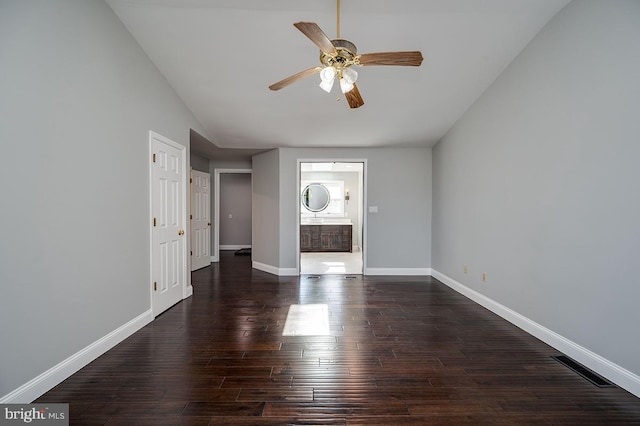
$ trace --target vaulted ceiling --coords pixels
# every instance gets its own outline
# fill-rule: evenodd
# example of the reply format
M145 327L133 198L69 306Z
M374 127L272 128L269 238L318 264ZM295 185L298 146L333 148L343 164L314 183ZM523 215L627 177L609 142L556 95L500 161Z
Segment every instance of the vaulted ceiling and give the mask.
M302 147L433 146L451 127L548 21L566 4L569 0L341 0L341 36L355 43L359 53L405 50L421 50L425 59L420 67L359 67L358 87L366 103L360 109L350 109L337 86L329 95L318 87L319 77L314 75L276 92L268 90L269 85L301 70L319 65L319 49L292 25L299 21L316 22L331 39L336 35L336 0L107 0L117 15L206 130L206 137L219 147L264 149L288 146Z

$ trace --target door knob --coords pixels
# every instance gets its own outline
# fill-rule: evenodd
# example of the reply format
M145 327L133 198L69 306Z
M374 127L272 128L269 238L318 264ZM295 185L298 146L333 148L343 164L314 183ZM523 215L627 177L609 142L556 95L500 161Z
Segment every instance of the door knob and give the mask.
M178 235L180 235L180 236L184 235L185 231L184 233L184 230L179 230Z

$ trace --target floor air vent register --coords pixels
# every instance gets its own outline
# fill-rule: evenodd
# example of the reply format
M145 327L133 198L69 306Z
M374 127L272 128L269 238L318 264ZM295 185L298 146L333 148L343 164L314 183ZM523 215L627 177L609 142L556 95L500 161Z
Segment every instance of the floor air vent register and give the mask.
M319 275L310 275L306 277L306 279L311 280L317 280L321 278ZM340 278L349 279L357 279L357 276L353 275L347 275Z
M604 388L605 387L615 387L616 385L608 381L602 377L587 368L576 361L564 355L558 356L552 356L552 358L559 362L583 377L589 381L596 386Z

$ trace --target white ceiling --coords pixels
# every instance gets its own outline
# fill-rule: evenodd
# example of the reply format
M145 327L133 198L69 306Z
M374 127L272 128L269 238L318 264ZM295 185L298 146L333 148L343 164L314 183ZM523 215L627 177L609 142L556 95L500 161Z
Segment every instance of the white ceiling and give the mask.
M336 0L107 0L111 7L203 126L209 139L219 147L264 149L287 146L359 147L364 146L433 146L537 33L569 0L341 0L341 36L355 43L360 53L402 50L421 50L425 59L421 67L359 67L358 87L366 103L360 109L350 109L336 86L330 95L318 88L319 77L315 75L276 92L268 90L269 85L301 70L319 65L319 49L291 24L298 21L317 22L331 39L336 35Z

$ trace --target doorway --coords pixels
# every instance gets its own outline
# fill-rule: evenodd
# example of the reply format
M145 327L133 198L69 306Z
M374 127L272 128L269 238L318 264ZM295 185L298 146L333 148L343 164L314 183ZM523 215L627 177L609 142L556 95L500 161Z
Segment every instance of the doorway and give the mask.
M251 250L251 225L252 169L214 169L214 230L212 262L220 262L220 250Z
M299 160L299 206L298 225L299 268L300 274L323 275L333 274L342 275L363 275L365 254L365 217L364 213L365 193L365 160L345 160L329 161Z

